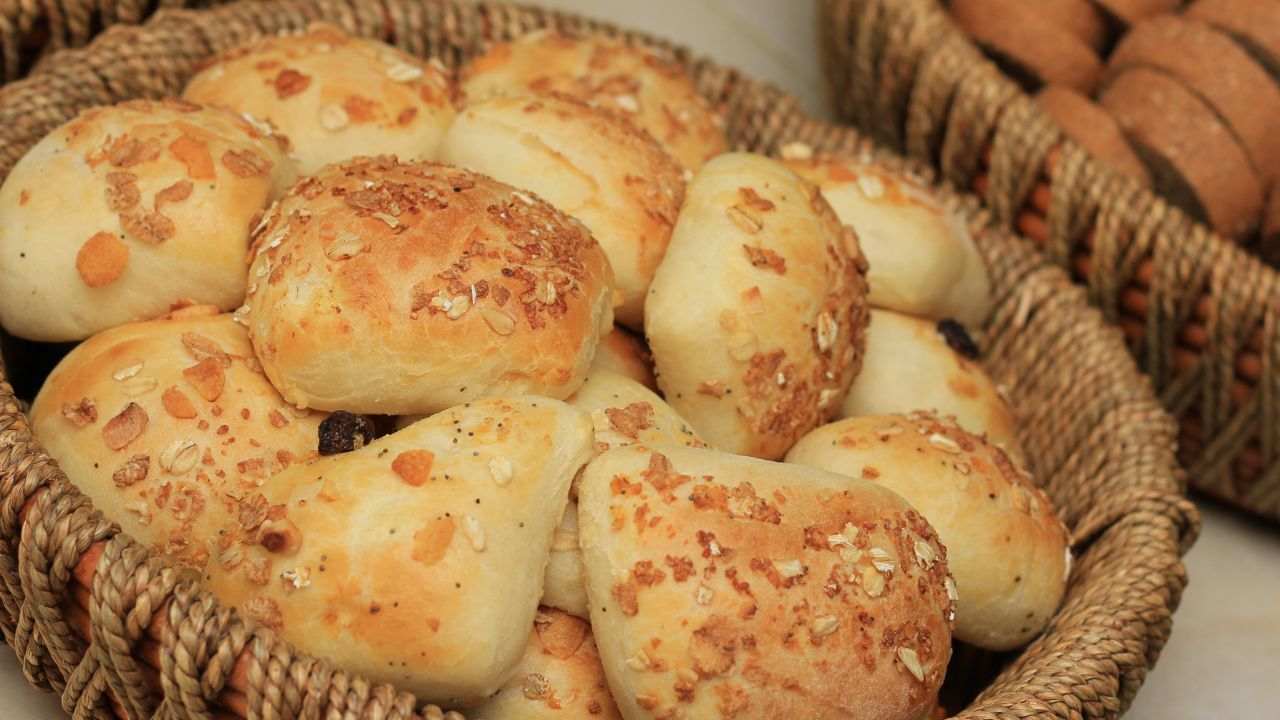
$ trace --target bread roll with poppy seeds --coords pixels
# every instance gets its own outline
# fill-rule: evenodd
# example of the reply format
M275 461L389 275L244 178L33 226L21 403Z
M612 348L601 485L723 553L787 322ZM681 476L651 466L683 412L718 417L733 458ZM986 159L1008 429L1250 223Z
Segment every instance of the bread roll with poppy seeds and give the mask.
M652 137L688 171L696 171L705 161L729 149L722 118L699 93L684 68L646 48L632 47L602 36L571 37L550 31L538 31L506 43L497 44L462 68L459 84L468 103L480 102L493 96L562 93L621 115Z
M1101 73L1102 63L1095 50L1068 27L1056 24L1040 9L1040 4L1018 0L952 0L950 4L951 14L958 25L1012 76L1031 91L1045 84L1063 84L1086 94L1092 91Z
M787 461L872 481L904 497L935 529L948 551L947 559L958 592L955 637L968 643L991 650L1009 650L1026 644L1043 630L1061 603L1072 563L1067 532L1046 495L1033 484L1029 475L992 444L930 413L917 412L909 415L867 416L842 420L815 430L799 442L788 455Z
M792 465L779 464L703 449L635 445L606 452L589 463L580 485L579 514L593 630L613 695L626 719L671 717L679 710L688 718L779 718L915 720L932 706L950 655L950 601L946 554L929 524L899 496L872 483Z
M275 580L263 568L243 561L246 546L273 509L263 493L277 472L315 458L321 413L294 410L279 396L257 364L245 330L215 307L190 307L161 320L123 325L98 334L76 347L54 369L34 402L30 415L33 433L70 480L93 501L95 507L139 542L163 552L178 564L200 570L229 566L264 582ZM229 526L235 531L219 534Z
M612 265L621 303L615 310L618 322L634 330L641 330L645 293L666 250L683 195L682 169L651 137L615 115L563 95L535 97L496 97L466 106L441 142L440 160L475 171L536 194L561 211L581 221L601 244Z
M551 398L527 397L483 399L442 412L349 453L322 458L279 474L262 491L275 513L260 532L260 543L246 549L245 562L265 564L269 581L262 585L241 571L211 567L205 584L221 601L240 608L250 620L273 629L297 649L371 681L395 684L427 702L455 706L479 703L505 685L523 655L536 613L554 530L564 510L571 480L591 454L591 427L585 415Z
M84 111L40 140L17 162L0 188L0 324L13 335L45 342L77 341L118 324L157 318L179 304L200 303L231 310L241 303L245 290L244 256L252 228L262 210L293 181L295 170L279 137L271 136L232 113L175 101L138 100Z
M944 206L930 188L900 172L851 157L815 156L805 148L800 153L783 151L787 166L801 177L818 186L842 223L853 227L868 263L869 305L935 319L954 318L975 328L985 321L991 309L990 282L985 265L962 218Z
M196 102L227 107L271 124L289 138L302 173L313 174L323 166L359 155L393 154L405 161L434 159L436 147L455 114L453 103L456 90L451 74L437 60L425 61L379 41L350 36L336 26L316 22L303 34L263 38L221 54L189 81L183 97Z
M652 390L658 390L653 373L651 355L643 340L621 327L616 327L611 331L602 337L593 360L592 370L607 370L630 378Z
M1041 90L1035 97L1037 104L1053 118L1066 136L1113 170L1129 176L1145 187L1151 187L1151 176L1145 165L1131 147L1122 130L1112 115L1088 98L1065 86L1050 85Z
M270 213L254 240L247 317L255 349L266 371L285 398L297 406L380 414L425 414L480 397L528 393L564 398L575 392L587 374L600 336L612 329L612 276L605 255L585 227L533 196L481 175L434 163L404 163L385 157L354 159L301 181Z

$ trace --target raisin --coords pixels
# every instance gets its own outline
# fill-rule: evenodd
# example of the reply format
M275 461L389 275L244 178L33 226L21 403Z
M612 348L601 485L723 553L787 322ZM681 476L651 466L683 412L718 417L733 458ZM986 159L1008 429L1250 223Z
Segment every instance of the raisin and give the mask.
M320 455L335 455L359 449L373 441L376 436L374 424L368 417L343 411L336 411L320 423L318 431L318 450Z
M962 324L952 319L943 319L937 324L937 329L947 344L955 351L964 357L971 360L977 360L980 354L979 348Z

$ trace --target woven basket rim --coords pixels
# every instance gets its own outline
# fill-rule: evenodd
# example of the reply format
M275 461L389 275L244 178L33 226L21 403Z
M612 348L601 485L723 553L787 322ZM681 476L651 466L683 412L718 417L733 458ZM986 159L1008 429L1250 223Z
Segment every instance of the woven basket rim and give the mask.
M938 186L945 200L968 217L992 268L1015 278L987 325L990 333L1006 339L993 363L1016 366L1019 335L1059 317L1074 321L1067 338L1095 343L1106 362L1087 371L1115 402L1107 413L1140 420L1112 428L1100 417L1099 430L1125 434L1129 455L1114 460L1155 467L1150 486L1106 486L1108 501L1072 513L1073 544L1082 550L1103 538L1141 536L1153 544L1160 609L1153 620L1136 616L1131 620L1146 628L1144 650L1108 671L1072 678L1041 676L1049 642L1081 643L1085 640L1045 636L1032 645L962 717L1081 716L1113 717L1125 708L1162 646L1185 576L1179 559L1198 535L1198 514L1181 495L1181 476L1173 457L1173 425L1118 339L1066 275L994 225L975 199ZM153 601L167 601L172 624L189 614L217 620L258 671L246 703L259 709L284 687L298 693L298 684L320 672L329 691L336 682L353 698L340 701L374 719L413 717L414 699L312 662L265 630L247 628L234 610L222 611L208 594L184 583L178 573L102 519L32 438L24 414L6 382L0 388L0 584L0 616L7 641L20 652L29 679L64 691L64 706L78 675L66 672L65 664L83 673L85 650L65 640L69 631L61 606L48 601L68 591L68 570L93 546L116 564L92 576L95 599L107 575L129 575L143 568L163 586ZM146 80L111 74L108 65L126 56L156 59L211 43L202 33L225 20L295 27L320 15L351 30L410 46L415 39L398 32L407 12L424 12L422 34L454 22L491 37L539 25L620 33L614 26L529 6L455 0L320 0L283 0L268 6L247 1L205 10L163 10L144 26L111 28L86 48L55 53L35 75L0 90L0 174L7 174L19 145L28 146L73 109L83 109L102 97L131 97ZM895 157L849 130L806 117L789 94L642 33L625 33L627 39L667 51L708 84L716 83L722 94L711 99L734 104L741 113L730 118L731 132L752 137L757 151L775 150L783 141L800 136L817 149L868 155L937 185L931 169ZM140 638L137 633L119 640L94 621L91 670L102 676L95 703L108 686L119 696L141 665L129 658ZM1074 449L1046 448L1054 463L1053 476L1080 474ZM310 670L292 685L267 671L268 666L296 671L301 665ZM183 708L212 700L182 696ZM1129 608L1127 594L1106 611ZM107 618L112 610L96 599L94 607ZM166 703L182 693L165 685ZM1070 693L1043 693L1066 682ZM85 89L83 79L95 76L101 85ZM1109 561L1099 558L1078 573L1101 572L1087 569ZM76 703L83 703L86 690L77 686ZM180 646L184 638L166 636L165 642ZM73 538L65 535L68 524L79 527ZM50 578L60 578L62 586L50 589Z

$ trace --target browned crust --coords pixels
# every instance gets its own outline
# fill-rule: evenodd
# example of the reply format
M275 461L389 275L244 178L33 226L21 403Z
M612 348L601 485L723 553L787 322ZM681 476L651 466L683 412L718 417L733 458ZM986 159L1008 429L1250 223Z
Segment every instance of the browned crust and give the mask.
M1086 97L1067 87L1054 85L1044 88L1036 97L1037 103L1055 120L1066 135L1113 169L1132 177L1145 187L1151 187L1150 173L1130 146L1116 120L1102 108Z
M955 0L951 5L951 12L958 25L980 45L1010 59L1031 75L1038 84L1062 84L1084 92L1091 92L1101 75L1102 62L1092 48L1066 28L1052 24L1033 4L1012 0Z

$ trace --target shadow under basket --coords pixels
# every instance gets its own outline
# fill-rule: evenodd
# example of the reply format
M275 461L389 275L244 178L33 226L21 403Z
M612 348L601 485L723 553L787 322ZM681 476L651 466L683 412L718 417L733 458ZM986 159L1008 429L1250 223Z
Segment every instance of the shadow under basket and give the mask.
M1065 600L1043 635L1020 652L998 656L957 650L946 692L962 718L1114 718L1128 707L1165 643L1187 577L1180 558L1198 535L1199 517L1185 497L1175 455L1176 428L1127 354L1121 334L1087 303L1086 293L1028 243L994 226L975 198L939 189L947 202L968 218L991 275L997 307L980 333L985 369L1006 388L1019 417L1020 436L1036 477L1061 510L1077 556ZM129 538L91 506L33 439L20 402L6 383L0 389L0 628L30 682L61 694L64 708L80 717L128 716L175 718L439 718L439 711L394 688L367 682L320 659L303 656L273 632L252 625L233 609L223 608L191 578ZM112 27L85 49L61 51L47 59L36 74L0 90L0 177L41 137L87 107L131 98L176 95L203 59L260 35L301 28L321 19L455 66L493 42L548 26L571 32L599 32L656 48L688 67L700 91L724 112L733 145L767 154L792 141L806 142L819 151L870 156L928 180L930 172L875 148L854 131L809 119L789 95L665 43L589 20L530 7L443 0L324 0L234 3L207 10L165 10L141 27ZM59 351L11 343L4 356L29 393Z
M1159 397L1180 424L1180 457L1196 490L1280 523L1280 274L1242 248L1216 234L1133 181L1112 171L1065 137L1052 120L955 25L939 0L822 0L822 56L838 113L879 142L930 166L957 187L970 189L983 199L997 223L1020 231L1088 290L1089 300L1120 328L1141 369L1149 375Z

